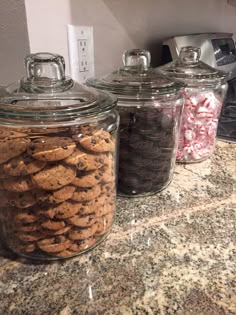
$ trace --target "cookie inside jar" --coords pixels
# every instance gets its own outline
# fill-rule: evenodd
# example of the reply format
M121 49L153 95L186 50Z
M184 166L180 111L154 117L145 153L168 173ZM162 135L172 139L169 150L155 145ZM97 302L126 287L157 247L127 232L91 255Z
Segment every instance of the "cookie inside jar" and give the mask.
M166 187L170 183L172 179L176 155L180 121L182 113L183 98L180 92L184 85L178 82L170 80L151 67L151 57L149 51L141 49L132 49L124 52L122 57L124 66L103 77L87 79L87 84L94 87L114 93L118 99L118 109L120 116L120 141L118 183L118 191L121 196L129 197L144 196L157 193Z
M177 142L176 141L176 134L178 131L180 112L180 108L175 109L167 108L124 108L120 107L121 122L120 133L120 153L118 179L119 179L119 191L123 194L134 196L147 193L154 193L166 187L172 178L172 171L174 163L173 157L175 156Z
M16 146L12 147L12 138L1 137L0 144L0 150L9 146L12 150L5 150L4 162L0 164L1 170L1 216L3 235L9 247L16 252L34 258L64 258L74 256L91 248L101 241L110 231L114 219L116 201L115 182L115 132L109 132L94 125L86 125L69 127L55 134L48 129L48 135L42 134L38 131L37 136L29 130L19 137L13 139ZM19 136L18 129L8 128L10 133L15 132Z
M62 56L46 53L39 53L27 56L25 61L27 76L20 81L19 86L11 85L1 91L0 112L0 221L2 238L7 246L16 253L27 258L42 260L52 260L72 257L91 249L105 239L111 229L114 219L116 207L116 149L118 122L118 114L115 109L116 99L107 93L98 91L75 82L64 74L65 66Z

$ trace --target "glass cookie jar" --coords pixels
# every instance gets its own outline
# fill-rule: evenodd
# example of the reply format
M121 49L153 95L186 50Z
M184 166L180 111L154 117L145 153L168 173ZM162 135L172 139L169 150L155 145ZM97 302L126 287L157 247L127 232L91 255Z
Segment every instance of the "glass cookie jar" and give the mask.
M99 91L74 82L71 78L65 77L65 66L63 57L48 53L39 53L26 56L25 63L27 76L14 84L0 90L0 220L2 237L7 246L16 253L25 257L43 260L50 260L71 257L90 249L102 241L111 229L116 207L116 137L119 120L119 116L115 108L116 99L107 93Z
M184 92L185 102L181 126L180 133L177 157L177 161L187 163L200 162L210 157L214 150L219 117L227 89L226 77L226 73L217 70L200 61L200 49L195 47L188 46L182 48L178 59L157 69L170 78L178 80L186 84Z
M88 79L87 84L94 87L111 92L118 97L118 109L120 116L120 133L118 187L119 193L124 196L140 196L153 194L165 188L170 182L172 178L176 155L179 127L181 117L183 102L183 98L180 92L183 85L170 80L161 74L155 72L150 65L150 53L145 50L135 49L127 51L123 54L123 59L124 67L104 77L96 79Z

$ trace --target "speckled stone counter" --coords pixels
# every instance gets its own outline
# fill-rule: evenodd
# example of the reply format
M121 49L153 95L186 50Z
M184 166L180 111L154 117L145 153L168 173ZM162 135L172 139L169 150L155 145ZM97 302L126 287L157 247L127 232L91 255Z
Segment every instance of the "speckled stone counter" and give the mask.
M236 314L236 144L218 142L215 154L211 159L198 164L185 166L181 165L176 166L174 180L168 188L156 196L133 199L119 199L116 222L113 231L105 242L88 254L67 261L47 264L38 264L22 260L2 249L0 261L0 315L7 315L96 315L140 315L144 314L171 315L229 315Z

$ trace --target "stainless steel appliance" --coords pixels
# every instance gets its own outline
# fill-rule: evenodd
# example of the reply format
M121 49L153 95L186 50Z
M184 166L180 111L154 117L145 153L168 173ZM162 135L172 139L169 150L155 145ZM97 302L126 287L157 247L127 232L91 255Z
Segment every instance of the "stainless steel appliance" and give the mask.
M225 102L223 106L218 131L218 137L221 138L236 141L236 48L235 44L236 38L236 34L230 33L205 33L203 34L196 34L172 37L163 42L162 53L162 64L167 63L177 58L182 47L191 46L199 47L201 50L201 60L211 66L220 70L227 72L227 78L229 87Z

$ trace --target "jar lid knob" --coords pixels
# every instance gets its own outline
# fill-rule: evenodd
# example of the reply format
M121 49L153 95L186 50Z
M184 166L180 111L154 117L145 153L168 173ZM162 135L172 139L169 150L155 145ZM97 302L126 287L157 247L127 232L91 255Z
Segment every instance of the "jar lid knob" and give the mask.
M140 49L131 49L133 50L128 50L124 52L122 57L124 66L127 67L140 67L146 69L148 69L150 66L151 56L149 51Z
M54 81L58 81L66 79L65 78L65 64L64 59L62 56L54 54L42 52L40 53L31 54L25 57L25 66L27 75L27 79L30 81L38 80L47 79Z
M180 51L180 55L179 56L181 61L185 64L194 64L198 63L200 58L201 52L200 48L191 46L185 46L187 47L182 47Z

